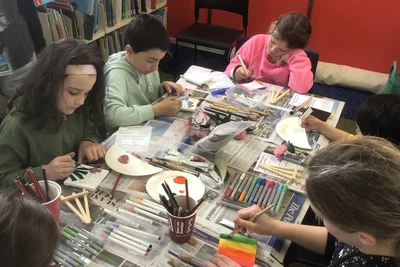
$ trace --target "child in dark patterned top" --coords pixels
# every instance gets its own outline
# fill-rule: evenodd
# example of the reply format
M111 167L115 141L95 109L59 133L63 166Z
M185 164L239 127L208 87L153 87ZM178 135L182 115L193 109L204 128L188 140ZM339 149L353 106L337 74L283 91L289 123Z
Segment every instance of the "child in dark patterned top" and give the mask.
M292 241L316 253L332 256L331 266L349 267L398 266L396 260L400 255L400 151L390 142L381 138L361 136L356 140L343 140L337 141L318 151L310 158L307 169L306 192L315 213L324 219L325 227L292 224L271 219L266 215L260 216L255 223L247 221L261 209L256 205L239 211L238 216L235 220L235 228L242 227L260 234L278 236ZM205 262L208 267L219 266L238 266L236 263L220 255L216 255L210 262Z

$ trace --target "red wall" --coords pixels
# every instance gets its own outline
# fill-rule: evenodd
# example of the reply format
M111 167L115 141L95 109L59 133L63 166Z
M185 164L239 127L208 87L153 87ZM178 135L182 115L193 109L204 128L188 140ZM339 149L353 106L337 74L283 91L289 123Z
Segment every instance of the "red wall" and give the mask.
M387 73L395 59L400 63L400 0L392 0L378 1L374 0L315 0L311 17L313 32L309 46L320 53L320 61L341 64L364 69ZM282 0L278 1L266 0L250 0L248 36L266 32L270 23L280 15L292 11L307 12L308 0ZM168 0L168 29L171 37L175 37L178 32L194 22L194 0ZM213 15L213 23L236 28L241 28L241 17L217 10ZM206 21L206 12L202 12L201 17L202 21Z

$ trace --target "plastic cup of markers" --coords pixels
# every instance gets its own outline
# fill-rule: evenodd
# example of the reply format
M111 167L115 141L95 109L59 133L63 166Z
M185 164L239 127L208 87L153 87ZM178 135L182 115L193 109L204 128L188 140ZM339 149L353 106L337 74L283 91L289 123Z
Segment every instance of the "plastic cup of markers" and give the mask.
M41 204L44 206L51 212L53 216L57 223L58 225L59 223L60 209L60 198L62 191L61 186L57 183L53 181L48 181L48 185L50 198L50 201ZM46 192L45 187L44 181L42 180L38 182L44 192ZM32 188L36 192L35 188L33 184L31 184Z
M194 213L189 215L190 216L182 217L175 216L168 212L168 223L170 239L174 242L180 244L185 243L189 241L192 235L193 230L197 213L198 208ZM186 195L176 195L175 198L179 206L182 207L182 211L187 209L186 200ZM197 203L193 198L189 197L189 210L193 209Z

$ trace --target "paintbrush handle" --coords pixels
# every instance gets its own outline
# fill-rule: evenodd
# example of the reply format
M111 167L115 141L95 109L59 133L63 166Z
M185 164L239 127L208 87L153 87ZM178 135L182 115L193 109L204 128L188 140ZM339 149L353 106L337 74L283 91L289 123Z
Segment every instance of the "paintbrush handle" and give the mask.
M274 205L275 204L272 204L270 205L264 209L260 211L253 216L247 221L252 222L253 222L259 217L263 214L269 211ZM243 227L241 227L235 230L231 233L229 234L229 238L230 237L237 234L238 233L242 230L243 230Z

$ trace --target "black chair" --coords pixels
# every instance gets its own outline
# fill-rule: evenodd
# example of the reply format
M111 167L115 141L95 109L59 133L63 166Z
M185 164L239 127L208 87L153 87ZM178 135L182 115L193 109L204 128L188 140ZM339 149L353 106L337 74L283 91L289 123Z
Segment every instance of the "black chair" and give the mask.
M311 63L311 70L313 74L314 78L315 78L316 71L319 58L319 54L318 52L307 47L304 50ZM250 37L239 37L236 43L236 53L239 49Z
M231 44L244 33L245 37L247 32L248 18L248 12L249 0L195 0L195 8L194 12L195 16L195 23L178 33L176 37L175 67L174 80L176 76L179 42L184 42L194 44L195 50L195 62L196 60L197 45L223 50L225 51L226 59L230 48ZM243 22L243 29L241 30L211 24L212 14L212 9L226 11L237 14L242 16ZM207 24L201 23L198 22L199 16L199 11L203 8L208 9L208 20Z

